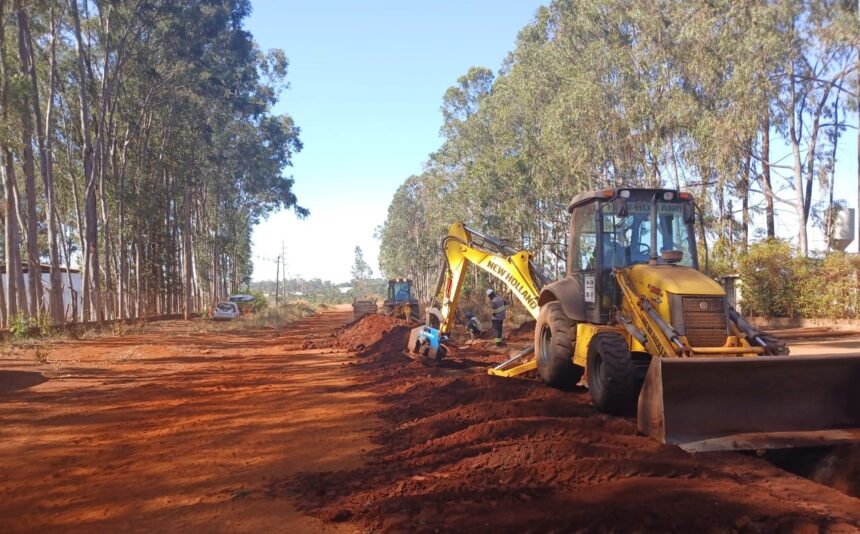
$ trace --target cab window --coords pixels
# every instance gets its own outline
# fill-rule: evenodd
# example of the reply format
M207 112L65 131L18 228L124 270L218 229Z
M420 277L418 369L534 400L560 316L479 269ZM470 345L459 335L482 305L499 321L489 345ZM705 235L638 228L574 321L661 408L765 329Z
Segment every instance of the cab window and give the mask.
M638 263L647 263L653 255L651 249L651 236L650 201L628 202L628 217L616 217L610 204L604 205L602 209L604 249L604 268L621 267ZM681 265L693 266L693 258L690 248L689 226L683 221L683 204L671 202L657 202L657 249L656 254L658 263L663 263L661 252L672 250L682 252Z
M573 227L571 235L576 237L572 244L570 262L572 272L592 271L596 268L597 238L595 219L596 203L592 202L574 209L571 223Z

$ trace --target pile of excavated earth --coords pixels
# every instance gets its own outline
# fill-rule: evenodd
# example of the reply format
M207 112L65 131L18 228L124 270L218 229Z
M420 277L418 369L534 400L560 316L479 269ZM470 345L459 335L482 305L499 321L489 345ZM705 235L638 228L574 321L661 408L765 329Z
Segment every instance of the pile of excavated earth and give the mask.
M328 345L356 352L356 359L344 369L356 379L357 387L374 393L385 406L377 416L383 421L373 438L377 446L363 467L337 471L306 473L274 484L268 491L292 498L301 511L329 521L357 523L385 531L482 531L495 530L531 532L563 531L800 532L850 533L860 531L860 465L850 472L826 473L828 486L779 468L757 455L730 452L691 454L637 434L634 419L606 416L593 409L586 390L560 391L546 386L534 377L507 379L488 376L485 369L531 341L533 322L510 333L511 348L505 353L483 341L451 347L449 360L429 368L404 356L410 326L382 315L370 315L339 329Z

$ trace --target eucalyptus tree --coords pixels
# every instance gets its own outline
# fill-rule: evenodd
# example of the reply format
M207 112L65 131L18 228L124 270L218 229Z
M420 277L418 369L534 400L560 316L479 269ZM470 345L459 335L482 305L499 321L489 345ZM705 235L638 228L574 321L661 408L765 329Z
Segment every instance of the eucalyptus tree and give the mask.
M3 324L22 311L31 317L43 313L40 264L46 256L51 266L49 309L53 322L64 320L62 286L72 289L72 275L61 278L60 262L83 266L83 319L100 319L182 311L188 316L248 280L252 267L250 248L251 227L273 210L292 207L298 216L307 215L293 192L293 179L284 173L301 147L299 129L288 115L276 116L271 111L285 85L288 62L283 51L262 52L242 25L251 10L247 0L166 0L29 2L25 0L3 0L0 4L0 163L4 188L4 249L9 281L0 291ZM26 296L20 252L26 245L30 292ZM47 240L39 240L41 228L47 229Z
M467 219L533 252L548 269L559 273L566 246L567 222L565 207L573 195L586 189L624 185L672 186L694 190L709 229L701 237L719 237L728 262L734 261L735 248L745 249L754 233L755 193L763 196L767 235L774 236L781 182L771 179L774 171L793 170L802 253L806 253L805 229L813 203L815 177L825 177L833 166L833 146L844 127L844 104L856 98L845 83L853 75L859 30L857 14L837 0L816 3L807 0L686 2L599 0L557 0L537 10L534 20L520 31L516 44L495 76L484 68L472 68L444 94L442 110L443 145L428 158L424 174L409 178L393 199L386 222L380 229L380 261L386 273L439 255L394 235L412 227L414 210L425 209L427 222L419 225L433 236L444 232L444 226L430 220ZM790 166L773 159L782 145L793 147L802 160ZM426 201L414 194L425 189L435 191Z

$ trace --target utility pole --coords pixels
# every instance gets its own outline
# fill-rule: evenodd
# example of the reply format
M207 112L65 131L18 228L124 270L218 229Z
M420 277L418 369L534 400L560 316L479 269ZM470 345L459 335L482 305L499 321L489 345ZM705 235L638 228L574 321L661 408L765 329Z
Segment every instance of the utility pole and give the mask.
M280 271L280 256L278 256L276 260L276 281L275 302L277 308L279 301L279 293Z
M289 292L288 294L287 277L287 268L285 250L284 242L282 239L282 252L281 256L283 259L283 264L284 262L282 277L283 275L284 299L285 304L288 303L288 298Z

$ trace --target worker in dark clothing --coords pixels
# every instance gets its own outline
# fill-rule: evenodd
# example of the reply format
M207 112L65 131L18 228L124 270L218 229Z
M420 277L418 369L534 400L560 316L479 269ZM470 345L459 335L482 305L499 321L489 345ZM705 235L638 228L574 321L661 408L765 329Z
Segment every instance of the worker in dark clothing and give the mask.
M496 295L493 289L488 289L486 293L491 303L492 313L492 324L494 335L494 342L497 347L501 347L505 346L503 335L503 322L505 317L506 305L504 299L500 296Z
M467 328L473 340L482 337L483 333L482 326L479 319L471 312L467 312L465 316L467 320Z

